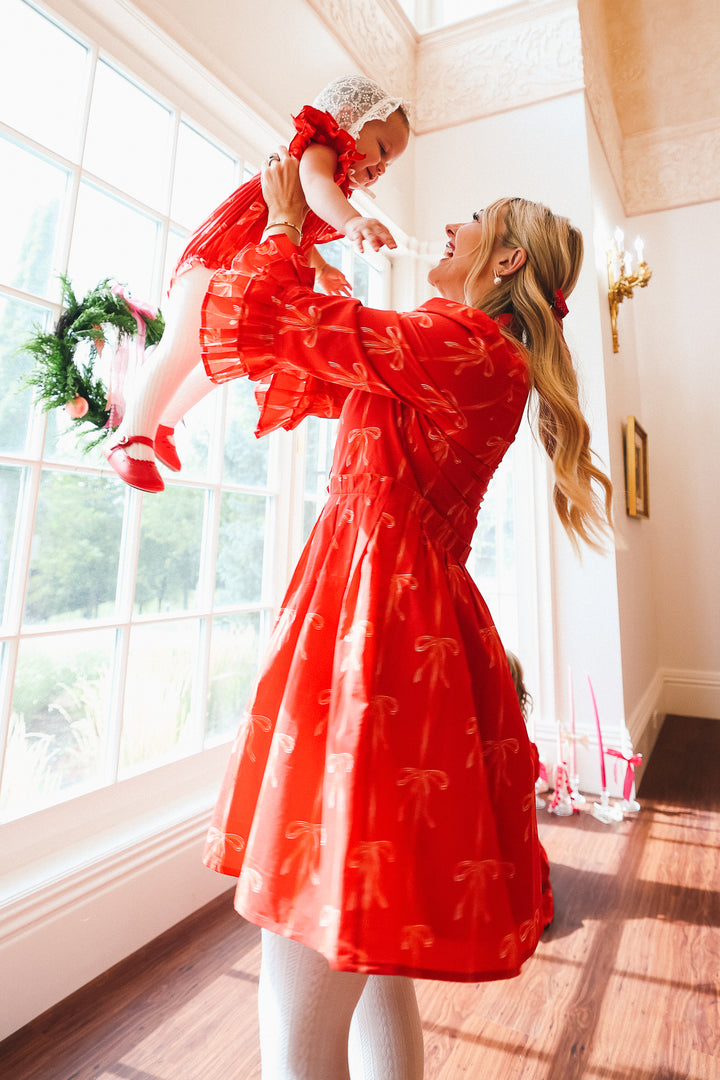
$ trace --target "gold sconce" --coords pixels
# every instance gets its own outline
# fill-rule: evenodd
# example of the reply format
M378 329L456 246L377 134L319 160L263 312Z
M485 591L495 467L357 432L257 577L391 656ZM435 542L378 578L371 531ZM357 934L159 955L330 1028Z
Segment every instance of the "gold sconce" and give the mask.
M643 241L639 238L634 243L637 261L637 269L633 270L632 261L634 257L624 249L624 233L618 228L615 232L613 245L607 252L608 280L609 285L608 296L611 319L613 352L617 353L619 349L617 318L619 304L626 298L632 298L634 288L647 286L652 274L644 259Z

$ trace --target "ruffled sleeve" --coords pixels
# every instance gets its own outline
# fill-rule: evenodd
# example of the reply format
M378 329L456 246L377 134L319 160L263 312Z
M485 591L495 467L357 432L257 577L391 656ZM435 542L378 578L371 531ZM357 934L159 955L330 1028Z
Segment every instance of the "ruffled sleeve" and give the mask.
M235 263L235 268L218 271L211 280L203 305L200 339L204 364L208 375L214 382L222 383L245 375L258 383L255 393L260 415L255 434L259 437L279 428L292 431L308 414L329 418L338 417L349 391L348 387L329 382L306 371L278 365L274 344L276 337L275 326L282 314L283 297L287 291L301 287L312 290L315 274L289 240L280 241L286 254L281 255L274 240L255 246L250 246ZM238 346L242 327L243 347Z
M292 140L289 147L289 154L299 160L310 142L330 146L337 154L337 164L333 179L347 198L350 184L349 170L356 161L362 160L362 155L357 152L355 141L345 130L341 128L330 114L310 106L305 106L293 120L297 133Z
M205 299L200 339L207 373L217 383L242 375L261 382L258 398L262 412L258 435L279 426L293 428L307 413L336 417L351 390L395 398L432 419L443 432L452 433L474 453L477 413L488 409L497 417L506 412L519 417L528 389L528 369L516 346L503 336L496 322L479 310L437 298L413 312L401 313L367 308L351 297L322 295L313 291L314 275L302 255L286 236L279 236L256 247L246 247L230 270L219 271L212 279Z

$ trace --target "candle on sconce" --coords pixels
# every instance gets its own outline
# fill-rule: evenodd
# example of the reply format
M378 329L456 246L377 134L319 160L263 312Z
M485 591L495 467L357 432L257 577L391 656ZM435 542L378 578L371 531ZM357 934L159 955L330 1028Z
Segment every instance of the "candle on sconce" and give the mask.
M622 256L624 249L624 234L622 230L618 227L617 227L614 234L615 246L618 256Z
M632 254L626 250L623 256L623 272L625 276L630 277L632 274Z
M639 237L637 237L634 244L635 249L638 263L644 263L644 244L643 240Z
M602 792L606 792L607 788L606 779L606 774L604 758L604 751L599 714L594 691L590 676L587 676L593 705L596 724L600 758L600 768Z

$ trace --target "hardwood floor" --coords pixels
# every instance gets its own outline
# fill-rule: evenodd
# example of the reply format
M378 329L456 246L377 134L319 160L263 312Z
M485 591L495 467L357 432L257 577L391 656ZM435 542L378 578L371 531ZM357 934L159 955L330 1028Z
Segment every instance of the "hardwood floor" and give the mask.
M541 834L549 854L557 917L519 979L482 985L418 982L418 994L425 1032L427 1080L718 1080L720 1076L720 900L718 894L718 845L720 833L720 722L669 717L641 783L641 812L617 825L602 825L588 812L563 820L539 810ZM228 893L0 1044L0 1076L5 1080L260 1080L255 1005L259 959L258 931L234 915Z

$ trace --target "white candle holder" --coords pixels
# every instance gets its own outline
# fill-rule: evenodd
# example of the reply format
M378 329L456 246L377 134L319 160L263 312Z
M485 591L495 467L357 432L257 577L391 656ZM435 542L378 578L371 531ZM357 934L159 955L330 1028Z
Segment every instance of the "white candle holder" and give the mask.
M570 777L570 797L574 806L584 805L586 802L585 796L579 791L579 775L574 775Z
M601 803L593 803L593 816L598 820L606 824L616 823L623 820L623 810L619 804L611 805L609 801L607 790L601 791Z

